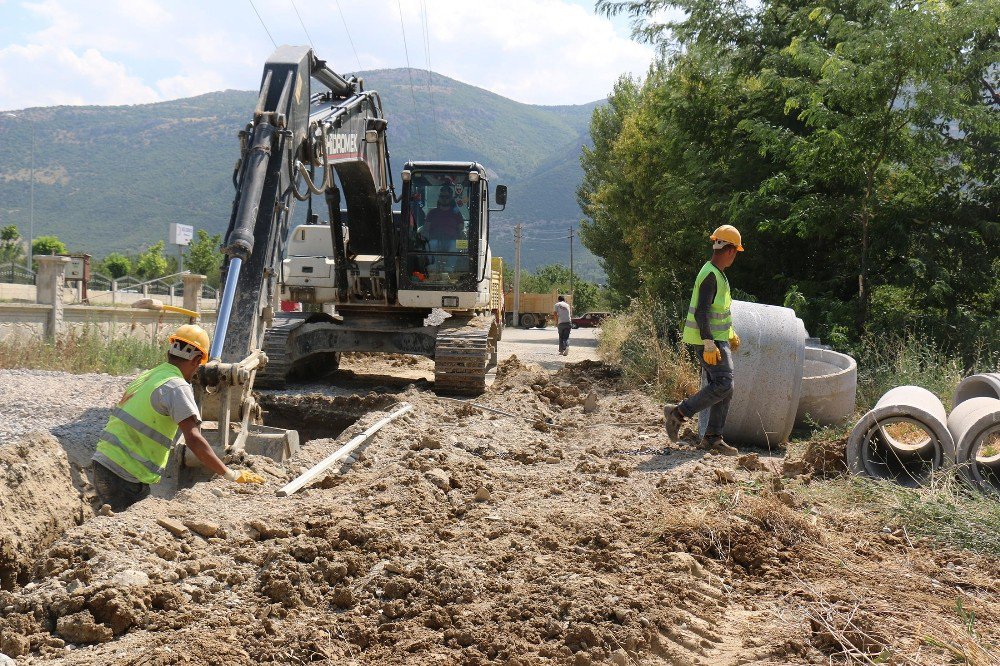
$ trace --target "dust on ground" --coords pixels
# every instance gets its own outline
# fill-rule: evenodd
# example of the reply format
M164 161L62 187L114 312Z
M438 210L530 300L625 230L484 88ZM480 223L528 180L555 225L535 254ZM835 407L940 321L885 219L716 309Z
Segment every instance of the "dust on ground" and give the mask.
M150 498L118 515L97 515L39 550L31 575L0 591L0 650L24 663L117 665L304 663L509 664L823 664L855 661L903 664L946 664L970 644L969 613L982 644L1000 637L1000 565L993 559L919 540L880 522L870 508L807 500L803 489L839 472L835 444L818 444L794 461L757 451L738 457L711 456L686 444L667 445L660 406L643 394L620 390L613 370L588 360L554 372L510 358L500 364L494 385L472 405L438 398L418 381L394 381L368 393L353 386L271 394L268 409L316 416L354 401L362 418L334 439L315 439L282 466L255 456L238 461L268 478L264 487L242 487L215 479L166 499ZM289 498L275 498L276 489L405 400L415 410L381 430L355 460Z

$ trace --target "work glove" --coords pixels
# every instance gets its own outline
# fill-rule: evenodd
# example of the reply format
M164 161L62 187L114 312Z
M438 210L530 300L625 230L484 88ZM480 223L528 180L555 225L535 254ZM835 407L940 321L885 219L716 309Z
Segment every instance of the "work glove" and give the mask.
M738 350L740 346L741 342L740 337L734 332L732 337L730 337L729 342L732 351L734 352Z
M251 471L246 469L238 471L231 469L224 475L227 480L242 484L247 483L263 484L265 480L263 477Z
M722 361L722 355L714 340L708 339L703 340L704 347L703 352L703 358L706 364L714 366Z

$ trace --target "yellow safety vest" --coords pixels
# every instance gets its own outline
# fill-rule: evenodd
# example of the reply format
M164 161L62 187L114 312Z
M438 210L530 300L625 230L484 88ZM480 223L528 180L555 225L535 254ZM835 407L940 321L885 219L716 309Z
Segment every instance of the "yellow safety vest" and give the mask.
M702 335L695 319L695 315L700 287L708 275L714 273L716 277L717 287L716 296L710 307L709 316L710 329L714 340L721 341L728 341L735 333L732 326L731 305L732 301L729 283L723 272L708 261L701 269L696 279L690 302L682 338L685 343L698 345L702 344Z
M140 481L147 484L158 483L166 467L178 425L169 416L160 414L152 407L151 398L153 391L172 379L184 377L176 366L166 362L143 373L128 386L122 398L113 410L110 419L97 444L97 450Z

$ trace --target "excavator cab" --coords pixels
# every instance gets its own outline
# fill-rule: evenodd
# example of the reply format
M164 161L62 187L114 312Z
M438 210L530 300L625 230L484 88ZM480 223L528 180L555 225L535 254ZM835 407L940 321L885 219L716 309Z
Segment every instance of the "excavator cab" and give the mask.
M489 186L485 168L476 163L410 162L403 167L403 186L399 233L400 254L398 284L398 299L401 306L470 310L484 307L489 301L490 274L489 225Z

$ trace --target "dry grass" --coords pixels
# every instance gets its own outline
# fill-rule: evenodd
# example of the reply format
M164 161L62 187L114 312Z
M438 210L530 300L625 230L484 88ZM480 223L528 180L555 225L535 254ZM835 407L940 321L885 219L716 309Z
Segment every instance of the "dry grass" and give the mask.
M80 334L64 336L52 344L38 338L8 337L0 341L0 369L38 369L71 372L76 374L93 372L120 375L132 374L138 368L149 368L165 360L165 346L129 337L124 337L108 340L96 330L86 330Z
M670 342L670 336L663 329L665 323L679 326L679 319L660 305L644 300L634 302L627 310L605 320L602 325L597 352L605 363L620 370L625 388L639 389L664 399L677 401L697 391L700 383L699 367L689 355L682 342Z

